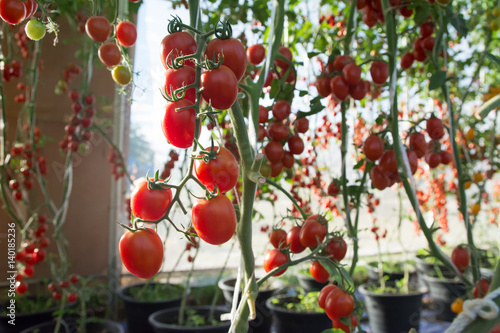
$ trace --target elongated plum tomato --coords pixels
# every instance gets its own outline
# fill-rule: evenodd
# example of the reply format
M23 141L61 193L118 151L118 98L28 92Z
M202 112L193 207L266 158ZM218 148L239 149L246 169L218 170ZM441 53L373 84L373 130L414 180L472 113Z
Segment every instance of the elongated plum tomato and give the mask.
M113 69L111 73L112 75L112 79L118 84L122 85L126 85L131 81L132 77L130 70L126 67L122 65L118 65L113 68Z
M33 16L36 12L38 8L38 3L34 0L24 0L23 3L26 9L26 14L25 18L29 18Z
M313 248L317 246L321 242L322 242L326 235L327 230L325 225L317 221L318 220L308 219L303 225L300 231L299 239L301 244L305 247Z
M240 41L234 38L222 39L217 38L210 41L207 45L205 52L206 59L218 62L219 53L224 60L222 64L232 70L236 77L237 81L241 80L246 70L247 64L247 59L244 47Z
M317 89L318 93L321 97L326 97L330 95L331 94L330 79L328 76L320 76L316 78L316 80L315 85Z
M176 109L192 106L192 102L185 99L177 101L169 102L166 104L164 117L161 126L166 139L173 145L178 148L189 148L192 144L194 139L196 119L195 110L192 108L188 108L176 111Z
M225 110L230 108L236 100L239 88L237 79L232 70L222 64L220 67L211 70L207 70L202 73L201 77L202 95L205 101L211 104L214 109Z
M289 116L291 112L291 106L289 102L285 100L281 100L275 102L272 107L272 113L274 118L279 121L283 120L289 117Z
M137 32L136 27L133 23L126 21L121 21L116 27L116 36L118 41L121 45L125 47L129 47L135 44L137 37Z
M210 244L215 245L219 245L228 241L233 235L236 229L236 215L235 210L231 202L226 196L222 194L210 199L199 199L194 205L192 211L192 221L194 229L201 239Z
M309 267L309 271L312 276L317 282L322 283L326 283L329 279L330 275L326 269L322 266L320 262L316 261L313 261Z
M387 80L389 76L389 71L387 63L386 63L382 61L375 61L371 63L370 72L373 82L377 84L384 84Z
M354 308L354 300L352 296L346 293L341 289L335 289L329 293L325 301L325 308L326 312L330 319L349 316L352 312Z
M147 180L143 180L138 183L133 192L130 200L131 210L134 215L144 220L151 221L156 221L164 216L172 199L172 194L170 189L151 189L153 190L148 189Z
M101 61L105 66L109 67L113 67L117 65L121 62L121 53L118 46L114 43L110 42L112 43L102 43L98 50L98 56Z
M325 307L325 303L326 299L331 292L336 289L338 289L338 287L330 284L325 286L321 289L318 299L318 304L323 310Z
M364 153L369 160L371 161L375 161L379 159L382 155L384 151L384 142L379 136L372 134L365 140L363 148Z
M459 246L452 251L451 258L452 263L455 265L460 272L464 273L466 268L469 266L469 254L466 248Z
M109 37L111 32L111 26L109 22L106 17L100 16L91 16L86 22L85 27L87 35L95 42L102 42L106 41Z
M293 56L291 51L289 48L282 46L280 46L278 52L283 56L289 61L291 62L293 58ZM288 69L289 65L290 64L286 61L278 58L276 58L274 62L276 66L280 68L284 71L286 71Z
M219 151L215 156L215 159L210 159L207 164L203 159L195 159L194 168L195 172L198 179L202 184L206 186L208 190L213 191L216 184L221 194L225 193L232 189L236 184L239 177L239 168L238 163L235 157L228 149L221 147ZM218 147L213 147L213 150L208 146L207 151L217 151Z
M347 250L347 245L343 238L341 237L335 237L327 243L326 248L325 247L326 252L332 260L339 261L340 261L345 257Z
M265 57L265 49L263 45L261 44L257 44L250 46L247 50L247 54L248 60L251 64L256 65L260 64L264 59Z
M299 253L305 250L305 246L302 245L300 241L300 237L301 227L297 226L295 226L291 228L287 234L287 245L290 245L289 250L294 253Z
M194 68L189 66L183 66L178 69L168 69L165 73L165 86L166 92L170 95L177 89L181 88L183 86L187 86L191 84L195 83L196 76L196 72ZM196 98L196 91L194 87L185 90L184 93L185 93L184 98L189 100L194 103Z
M26 15L26 8L21 0L0 0L0 17L6 22L10 24L15 25L21 23L25 19Z
M274 248L278 248L286 246L286 240L287 234L285 230L281 229L276 229L278 230L273 230L270 235L270 242L273 246Z
M162 241L158 234L153 230L148 228L132 232L127 230L121 238L119 244L119 254L124 265L130 273L140 278L148 279L157 274L161 267L164 254Z
M263 266L267 274L267 272L269 272L275 268L287 263L289 260L288 256L286 254L275 248L267 251L264 258ZM274 273L273 276L279 276L283 274L286 270L286 268Z
M164 37L161 43L160 50L160 55L162 63L166 70L170 68L167 65L167 56L168 58L168 64L172 65L171 64L171 58L172 54L175 59L181 55L185 56L186 55L194 54L197 49L197 45L195 39L188 33L183 31L179 31L168 35ZM188 60L184 64L194 67L194 61ZM170 51L172 53L169 57Z
M442 122L439 118L433 116L426 121L426 129L429 135L433 140L437 140L441 139L444 135L445 134L444 130L444 126Z

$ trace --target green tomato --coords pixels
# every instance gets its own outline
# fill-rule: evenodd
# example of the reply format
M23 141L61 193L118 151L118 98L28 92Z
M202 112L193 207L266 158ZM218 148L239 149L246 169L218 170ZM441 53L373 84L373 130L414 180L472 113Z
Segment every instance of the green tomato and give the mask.
M46 32L46 28L44 24L34 18L27 23L25 27L25 31L28 37L33 40L39 40L45 36Z
M131 73L128 68L122 65L118 65L113 68L112 73L112 77L115 82L121 85L125 85L129 83L131 80Z

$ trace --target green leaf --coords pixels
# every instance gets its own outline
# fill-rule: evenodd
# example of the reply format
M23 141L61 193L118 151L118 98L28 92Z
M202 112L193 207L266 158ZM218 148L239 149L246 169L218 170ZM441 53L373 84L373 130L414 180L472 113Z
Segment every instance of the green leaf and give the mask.
M500 57L496 56L489 52L487 52L485 53L486 57L487 57L495 63L498 65L496 66L500 66Z
M362 166L364 165L365 160L363 159L359 161L358 162L353 168L354 169L358 169Z
M414 19L415 25L420 25L425 21L426 21L429 15L429 7L425 6L420 6L414 9L417 11L415 12Z
M320 103L311 103L310 107L310 111L308 112L299 111L297 114L297 119L303 118L309 116L316 114L320 112L324 109L324 106Z
M300 90L299 92L299 96L302 97L308 94L308 92L306 91Z
M277 80L273 80L271 84L271 89L269 93L269 97L272 99L274 99L279 91L279 81Z
M465 37L466 37L468 33L468 29L467 28L466 23L462 15L458 14L454 14L451 18L451 23L452 25L457 31L459 33Z
M312 58L322 53L317 51L315 52L308 52L308 54L307 52L308 58Z
M429 90L433 90L438 88L442 86L444 83L446 79L446 72L440 70L436 72L431 76L429 84Z
M478 109L479 117L483 120L491 111L500 107L500 95L497 95L489 100L485 103Z
M376 120L376 124L380 126L381 124L382 126L385 117L383 115L379 115L376 119L375 122Z
M342 329L332 328L333 329L328 329L321 332L322 333L345 333Z

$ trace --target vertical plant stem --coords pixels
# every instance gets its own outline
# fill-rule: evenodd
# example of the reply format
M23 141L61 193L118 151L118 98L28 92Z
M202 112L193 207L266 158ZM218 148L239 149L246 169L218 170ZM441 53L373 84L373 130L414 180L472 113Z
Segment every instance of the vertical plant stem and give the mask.
M187 298L190 282L194 269L194 267L195 261L199 252L199 245L196 249L195 253L193 256L193 258L190 270L186 279L183 294L181 303L179 311L178 325L180 326L184 326L185 312L186 308Z

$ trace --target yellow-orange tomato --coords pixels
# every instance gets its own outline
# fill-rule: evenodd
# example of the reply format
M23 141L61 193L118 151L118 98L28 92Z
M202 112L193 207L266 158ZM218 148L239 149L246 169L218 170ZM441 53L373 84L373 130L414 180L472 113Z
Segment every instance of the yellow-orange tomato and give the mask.
M478 214L481 208L481 205L478 203L474 203L472 206L471 210L471 214L476 215Z
M465 189L469 189L472 184L472 182L470 181L466 181L464 184Z
M452 312L459 314L460 313L463 311L463 301L461 298L457 298L451 305L450 307Z
M470 141L471 140L473 140L475 136L475 132L474 128L470 128L466 133L465 138L466 136L466 139Z
M475 173L472 178L474 179L472 180L476 183L480 183L479 182L483 181L483 177L481 173L477 172L479 173Z

